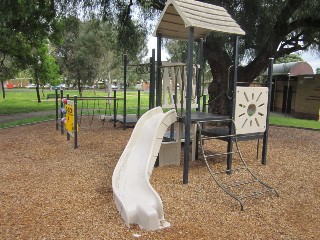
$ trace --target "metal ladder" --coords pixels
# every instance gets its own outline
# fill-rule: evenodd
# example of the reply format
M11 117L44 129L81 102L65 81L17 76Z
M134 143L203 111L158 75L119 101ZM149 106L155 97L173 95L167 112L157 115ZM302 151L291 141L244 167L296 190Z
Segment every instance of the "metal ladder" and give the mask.
M243 158L242 154L239 149L236 132L235 124L234 120L230 119L218 120L202 121L196 122L198 129L200 146L201 152L209 172L212 177L219 187L227 194L231 197L239 202L242 212L244 209L244 201L245 199L257 197L264 194L270 193L274 193L278 198L280 194L272 187L259 179L250 169ZM224 153L205 154L204 146L204 141L214 139L222 139L224 138L233 138L236 146L236 151ZM238 154L240 161L241 166L234 169L229 169L221 171L214 171L210 166L208 159L217 156L221 156L228 155L231 154ZM212 122L222 122L224 121L229 121L234 127L234 133L222 136L203 136L202 131L202 125ZM248 179L244 181L236 181L229 183L225 183L218 177L221 176L228 177L242 171L242 174L246 174ZM240 194L235 191L238 188L254 184L259 185L259 191L252 191L249 193L244 193L244 189L239 189ZM256 188L258 186L252 186Z

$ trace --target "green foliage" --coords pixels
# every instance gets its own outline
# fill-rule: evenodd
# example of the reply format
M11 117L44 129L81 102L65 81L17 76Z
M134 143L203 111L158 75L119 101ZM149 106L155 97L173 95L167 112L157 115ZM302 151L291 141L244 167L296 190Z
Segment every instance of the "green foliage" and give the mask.
M45 41L44 44L37 49L36 53L38 57L38 62L35 63L34 70L35 68L34 74L36 74L39 80L39 82L40 86L44 86L46 84L57 85L61 77L59 73L59 68L58 64L57 64L54 56L50 55L48 47L48 45ZM36 76L33 77L36 78Z
M33 0L29 1L23 0L15 1L5 1L1 3L0 12L0 53L10 57L18 65L24 69L30 62L34 58L33 53L34 48L37 48L39 44L41 45L42 41L49 38L53 32L57 29L56 24L57 18L55 20L54 1L49 0L37 1ZM58 39L56 36L54 39Z
M286 55L279 58L274 62L277 63L283 63L296 62L303 61L303 60L299 55L295 54L288 54L290 55Z
M320 22L320 17L318 9L320 8L320 2L312 0L291 0L285 1L271 0L259 0L255 1L247 0L242 1L222 0L212 0L206 2L225 7L227 10L245 32L247 34L241 37L239 54L241 58L246 61L248 65L239 69L239 81L247 81L252 82L267 65L270 57L278 58L300 50L305 50L312 46L319 46ZM208 57L211 68L228 68L221 65L232 61L231 56L232 39L228 36L214 33L207 39L207 50L204 54ZM221 78L221 69L215 77L216 78Z

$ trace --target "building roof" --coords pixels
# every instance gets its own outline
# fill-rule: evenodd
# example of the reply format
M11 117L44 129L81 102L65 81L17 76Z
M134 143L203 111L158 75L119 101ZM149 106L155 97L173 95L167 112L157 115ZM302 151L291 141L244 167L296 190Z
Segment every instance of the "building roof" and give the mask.
M295 76L302 75L313 74L313 70L311 66L306 62L290 62L288 63L274 64L273 67L273 75L286 75Z
M236 22L232 18L223 7L216 6L211 4L201 2L193 0L168 0L162 13L159 21L153 34L155 36L159 34L163 37L167 38L184 40L188 40L188 27L194 27L194 39L204 38L208 35L210 31L214 31L238 35L244 35L245 33Z

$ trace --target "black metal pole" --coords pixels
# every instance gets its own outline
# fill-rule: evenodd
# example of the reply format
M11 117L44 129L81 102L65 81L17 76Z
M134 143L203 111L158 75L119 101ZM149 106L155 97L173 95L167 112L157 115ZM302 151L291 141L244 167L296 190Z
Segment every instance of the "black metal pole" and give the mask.
M152 57L150 59L150 78L149 95L149 109L150 109L154 108L155 104L154 99L155 101L155 49L152 49Z
M126 110L126 101L127 85L127 56L125 53L124 58L124 95L123 112L123 128L125 131L126 127L126 119L127 115Z
M156 78L156 106L161 106L162 90L162 85L161 72L161 68L160 68L162 64L161 59L161 46L162 36L159 34L157 37L157 66L156 73L157 71Z
M192 88L193 66L193 54L194 32L194 28L190 26L189 30L189 34L188 47L188 60L187 67L188 65L187 74L187 79L186 100L186 110L185 129L185 133L184 154L184 163L183 180L183 184L188 184L189 158L190 139L191 117L191 108Z
M233 81L233 86L231 94L232 95L232 99L230 102L230 115L234 122L235 118L234 116L235 114L235 109L236 93L237 79L238 59L238 58L239 36L236 36L235 39L233 53L234 62ZM227 150L229 154L227 156L227 171L230 171L232 166L232 161L233 141L233 137L229 137L228 142L228 146ZM233 128L235 127L233 122L230 122L229 129L229 135L235 134L234 133L235 129Z
M75 94L74 99L74 148L75 150L78 146L78 137L77 139L78 133L78 125L77 121L78 123L77 110L77 97Z
M114 127L116 127L116 123L117 119L116 120L117 116L117 108L116 110L117 106L116 94L117 96L116 90L113 90L114 95L113 93L114 101L114 112L113 110L114 114L114 118L113 123L114 121Z
M141 105L140 107L141 103L141 92L142 91L138 90L138 101L137 116L138 120L140 117L140 113L141 115L140 111Z
M67 141L71 140L70 139L70 134L67 130ZM67 100L69 100L69 94L66 95ZM74 113L73 112L73 114L74 114Z
M63 95L63 89L60 89L60 108L63 108L63 101L62 103ZM61 134L64 134L64 125L62 121L60 121ZM63 114L61 110L60 112L60 115L61 119L63 118Z
M202 80L201 82L202 77L203 65L203 40L202 37L199 41L198 48L198 62L199 66L197 74L196 85L197 106L197 111L200 111L201 107L200 108L201 94L201 86ZM196 135L196 149L195 158L198 159L199 155L198 156L199 148L199 135L195 133Z
M267 159L267 154L268 140L269 124L270 110L271 102L272 84L273 66L274 59L272 58L271 57L269 61L268 76L268 80L267 84L268 88L268 101L267 108L266 125L266 129L264 133L263 142L262 158L262 162L260 162L264 165L266 165Z
M58 90L59 89L55 88L55 96L56 106L55 104L56 108L56 129L58 132L59 128L59 122L58 124L59 120L59 109L58 98L59 100L58 95Z

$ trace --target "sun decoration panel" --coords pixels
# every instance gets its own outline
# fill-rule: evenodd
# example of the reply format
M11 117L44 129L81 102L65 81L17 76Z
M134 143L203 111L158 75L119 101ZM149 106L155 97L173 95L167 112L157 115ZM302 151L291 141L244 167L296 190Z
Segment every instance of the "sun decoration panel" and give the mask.
M236 101L235 116L236 134L243 134L263 132L266 130L267 105L268 103L268 87L236 87Z

